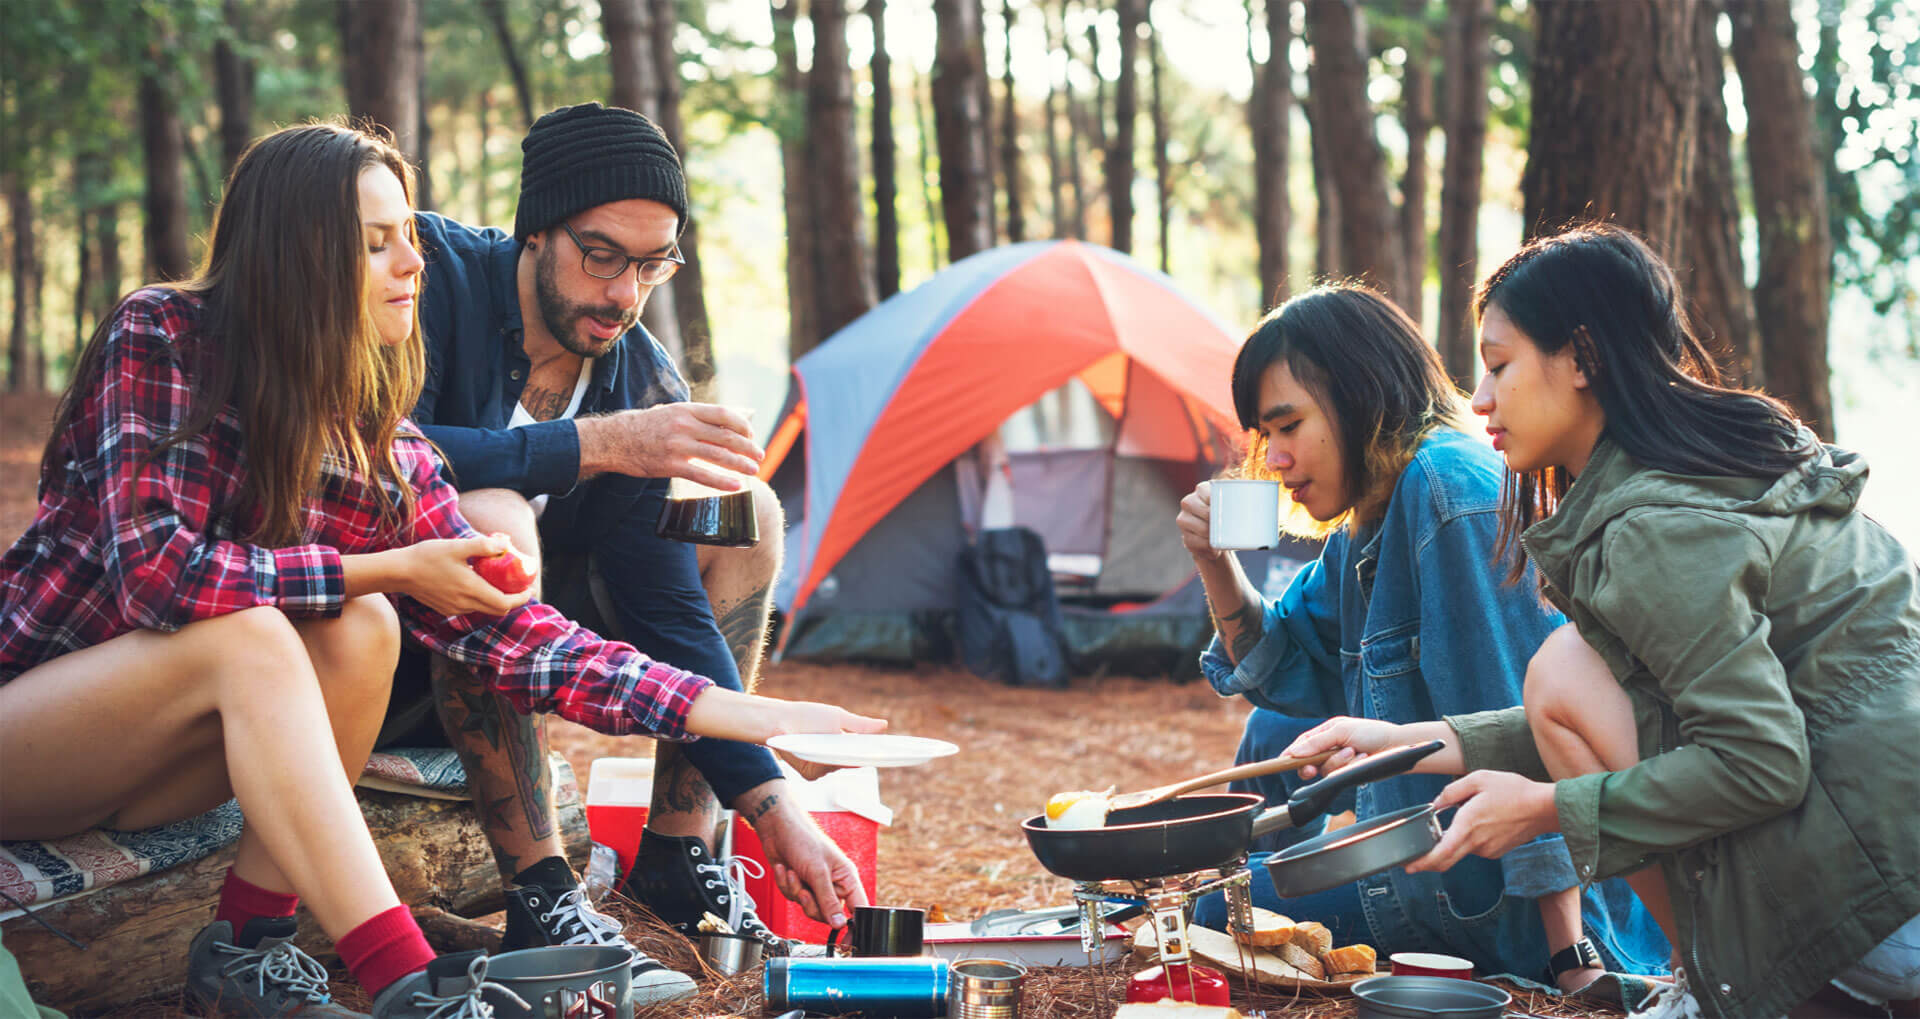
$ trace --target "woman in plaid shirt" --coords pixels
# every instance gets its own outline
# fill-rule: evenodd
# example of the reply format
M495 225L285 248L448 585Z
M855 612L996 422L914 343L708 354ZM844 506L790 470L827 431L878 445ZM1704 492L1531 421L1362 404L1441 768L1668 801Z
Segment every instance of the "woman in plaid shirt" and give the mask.
M247 819L213 924L193 942L188 994L223 1014L354 1015L328 1003L325 971L289 943L297 891L384 1017L415 1016L472 991L463 1014L484 1015L467 958L437 962L389 883L352 793L382 719L402 630L432 649L478 668L519 712L551 712L606 733L762 741L783 731L877 731L885 724L831 706L740 695L586 631L544 605L494 589L468 562L506 550L505 540L478 536L458 515L434 450L402 417L418 394L425 366L413 308L422 262L412 240L411 169L387 141L336 125L288 128L256 143L235 168L198 278L132 293L92 337L59 410L42 465L37 518L0 562L0 839L53 838L100 825L133 830L183 819L237 796Z

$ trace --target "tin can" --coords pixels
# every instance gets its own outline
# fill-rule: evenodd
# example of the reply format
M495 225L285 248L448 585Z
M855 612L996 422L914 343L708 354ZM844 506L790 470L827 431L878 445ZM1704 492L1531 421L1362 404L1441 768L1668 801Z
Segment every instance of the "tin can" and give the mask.
M769 1011L799 1008L830 1014L858 1012L912 1019L937 1019L946 1015L950 976L948 961L935 958L888 958L842 957L838 958L774 958L764 963L763 990Z

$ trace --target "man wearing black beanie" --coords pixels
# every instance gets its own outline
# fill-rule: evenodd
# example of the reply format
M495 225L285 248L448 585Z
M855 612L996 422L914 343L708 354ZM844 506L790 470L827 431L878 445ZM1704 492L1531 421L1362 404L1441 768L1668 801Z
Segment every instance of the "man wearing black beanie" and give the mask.
M425 267L420 309L430 371L414 418L442 451L464 515L482 533L499 531L542 558L541 598L592 629L734 689L753 687L766 634L771 586L780 564L783 521L772 491L753 477L762 455L743 416L725 407L688 402L688 388L666 352L637 321L647 299L680 265L676 242L689 214L686 182L675 150L652 122L632 111L588 103L542 115L524 139L522 182L513 233L473 229L428 212L415 216ZM688 934L708 911L782 952L787 945L761 924L714 842L722 801L745 814L760 836L783 892L833 927L866 898L853 865L794 801L769 750L749 744L703 740L685 745L659 744L648 828L621 890ZM459 752L508 888L507 949L541 944L621 941L616 924L591 909L561 852L541 721L517 715L466 669L444 658L402 660L382 745L448 739ZM655 537L654 527L670 477L755 493L761 539L753 549L700 548ZM693 982L640 955L635 968L635 1002L668 1000L693 993Z

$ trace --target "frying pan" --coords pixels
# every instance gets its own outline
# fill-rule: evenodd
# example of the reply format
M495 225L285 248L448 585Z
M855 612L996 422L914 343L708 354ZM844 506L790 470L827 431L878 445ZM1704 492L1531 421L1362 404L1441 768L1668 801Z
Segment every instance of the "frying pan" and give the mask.
M1277 893L1284 899L1312 894L1352 882L1390 868L1401 866L1428 853L1439 842L1442 830L1431 804L1414 804L1298 843L1268 857L1265 863Z
M1111 812L1104 827L1080 829L1049 829L1044 813L1027 818L1020 824L1037 859L1048 872L1077 881L1146 880L1218 868L1245 854L1254 838L1285 827L1306 824L1320 816L1340 793L1361 784L1403 773L1445 745L1437 740L1376 754L1298 789L1285 804L1257 814L1262 798L1254 793L1183 796L1148 806Z

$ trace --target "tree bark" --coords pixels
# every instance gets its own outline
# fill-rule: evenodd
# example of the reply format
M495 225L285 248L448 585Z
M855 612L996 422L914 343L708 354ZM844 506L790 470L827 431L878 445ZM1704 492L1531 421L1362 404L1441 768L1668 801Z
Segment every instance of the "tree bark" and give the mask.
M611 84L609 99L613 105L637 112L656 123L678 151L679 145L663 126L661 88L666 70L657 65L654 42L658 33L651 0L601 0L602 31L608 43ZM646 329L691 376L692 367L684 345L677 314L680 280L678 274L670 285L653 289L640 318Z
M1087 65L1094 85L1092 110L1083 120L1089 150L1102 176L1101 190L1090 195L1089 204L1102 192L1110 193L1108 154L1110 145L1107 124L1107 90L1106 81L1100 68L1100 44L1097 19L1089 19L1086 28L1086 37L1088 45ZM1111 206L1108 202L1109 236L1111 241Z
M691 213L677 243L684 263L669 285L682 353L682 363L695 400L709 401L717 397L717 364L712 351L712 327L704 292L704 275L699 246L699 222ZM659 126L686 165L690 160L682 113L683 89L681 67L674 44L678 24L675 0L649 0L652 6L654 64L658 78Z
M1170 273L1171 171L1168 148L1168 128L1162 89L1162 67L1163 57L1157 31L1152 23L1151 0L1141 0L1144 19L1149 31L1150 90L1150 115L1156 186L1157 240L1160 272Z
M1132 190L1136 141L1137 87L1136 65L1142 0L1115 0L1119 26L1118 50L1120 63L1114 98L1114 132L1106 151L1106 179L1112 223L1112 248L1127 253L1133 252L1132 225L1134 212Z
M418 0L357 0L339 7L342 44L341 62L349 115L363 118L391 132L399 149L417 162L419 155L419 81L421 70L418 52L412 44L419 30Z
M198 861L74 899L38 908L41 917L91 946L83 953L23 916L4 921L6 946L16 957L34 1000L76 1014L112 1014L132 1001L179 987L182 961L194 936L210 919L233 851L229 848ZM369 828L400 902L476 917L501 909L504 903L497 866L470 803L393 794L361 789L358 793ZM591 841L578 795L559 804L558 834L575 869L584 866ZM296 944L323 961L333 956L333 945L302 908Z
M980 182L986 196L987 232L989 247L1000 242L1001 232L999 205L999 192L995 154L997 146L993 122L992 78L985 65L985 0L970 0L973 23L978 26L981 73L975 78L980 114L978 126L985 170Z
M1717 24L1723 9L1719 0L1698 0L1693 36L1699 77L1695 168L1692 185L1687 189L1685 263L1680 269L1684 292L1689 296L1691 316L1697 332L1733 381L1752 386L1762 385L1763 369L1752 295L1747 288L1740 244L1740 215L1731 149L1732 141L1724 97L1725 55L1717 37Z
M1313 125L1316 137L1324 136L1323 150L1338 198L1340 273L1345 277L1367 281L1393 295L1402 282L1400 237L1387 188L1386 165L1373 126L1374 113L1367 95L1368 76L1364 21L1357 0L1307 0L1307 32L1314 53L1310 76L1312 90L1318 97Z
M1538 0L1528 159L1523 179L1525 221L1529 236L1550 233L1571 221L1608 220L1640 233L1659 254L1672 261L1679 253L1686 192L1690 185L1698 101L1692 42L1695 0L1611 0L1605 4L1576 0Z
M1288 238L1291 210L1288 186L1292 99L1290 0L1264 0L1268 59L1252 66L1253 85L1247 106L1254 153L1254 212L1262 311L1284 301L1288 293ZM1248 0L1249 47L1256 28L1252 0Z
M884 300L900 290L900 269L898 203L895 155L896 140L893 125L893 100L890 59L886 34L886 0L867 0L866 13L872 27L874 50L870 67L873 91L872 122L870 151L876 210L875 277L878 298Z
M1310 85L1310 91L1302 106L1309 128L1310 156L1313 166L1316 201L1316 244L1315 271L1316 281L1340 277L1344 261L1341 244L1340 195L1329 153L1328 144L1320 125L1328 119L1322 105L1323 93Z
M1002 113L1000 154L1006 207L1007 239L1018 244L1026 239L1025 217L1023 208L1024 186L1022 175L1018 114L1014 86L1013 63L1013 32L1015 21L1012 0L1003 0L1002 10L1004 50L1003 71L1004 100Z
M1490 28L1493 16L1493 0L1448 0L1445 84L1445 145L1439 242L1439 322L1434 335L1444 363L1455 382L1468 389L1476 382L1476 342L1470 302L1478 274L1478 220L1482 189L1484 151L1488 112L1487 90Z
M1786 0L1738 0L1728 5L1733 22L1733 52L1748 113L1747 152L1752 179L1760 265L1753 294L1767 382L1772 393L1787 401L1822 439L1832 441L1834 426L1827 358L1831 245L1821 162L1815 150L1813 115L1800 65L1793 18Z
M1087 234L1085 184L1081 156L1081 141L1085 131L1085 111L1076 94L1073 82L1074 57L1073 36L1067 17L1070 0L1060 0L1061 49L1065 59L1065 68L1062 78L1062 93L1067 124L1064 173L1070 196L1068 223L1068 236L1085 241Z
M848 53L846 0L812 0L810 8L815 43L807 93L809 138L807 148L809 179L812 189L817 255L823 270L814 276L823 341L873 307L875 290L864 237L864 215Z
M776 124L781 138L787 246L787 281L789 312L789 361L796 360L816 345L822 337L818 324L813 278L816 261L813 243L813 216L807 179L806 132L803 104L807 82L798 66L794 27L799 0L772 0L771 9L776 60L781 87L776 106Z
M183 279L193 271L189 246L185 175L185 138L177 101L168 82L161 78L159 51L150 54L153 69L140 74L137 99L143 143L145 174L145 249L149 278L162 281Z
M31 185L24 171L12 170L5 174L5 189L9 211L11 239L11 271L14 288L14 299L9 332L7 390L11 392L37 392L45 390L45 361L41 319L44 267L38 244L38 235Z
M916 76L912 93L917 141L918 173L926 220L929 249L929 265L938 268L942 263L944 223L942 217L940 199L936 196L935 173L932 163L933 148L936 144L931 112L932 88L930 77Z
M242 47L252 41L249 19L245 17L238 0L223 0L223 12L226 31L216 42L214 50L215 89L220 113L219 127L222 151L222 177L228 175L251 140L257 61L250 56L242 56L236 42Z
M1039 11L1041 17L1048 61L1048 89L1044 109L1044 123L1050 204L1051 236L1057 239L1067 236L1067 211L1065 205L1065 181L1058 133L1060 117L1059 112L1060 85L1059 78L1054 71L1054 57L1061 44L1060 34L1056 32L1052 9L1043 3Z
M939 150L939 174L950 261L956 261L991 246L990 219L991 197L985 184L990 171L984 149L979 84L985 74L981 49L982 27L975 17L974 0L934 0L937 39L932 81L932 105Z
M521 61L503 0L480 0L481 9L500 48L510 76L526 127L530 127L536 117L536 106L527 72Z
M1402 124L1407 140L1407 155L1400 189L1399 226L1402 239L1402 280L1397 300L1417 323L1424 317L1423 293L1429 249L1427 205L1429 166L1427 142L1434 122L1434 83L1430 57L1431 37L1426 25L1427 0L1404 0L1403 12L1413 26L1407 42L1402 84Z

